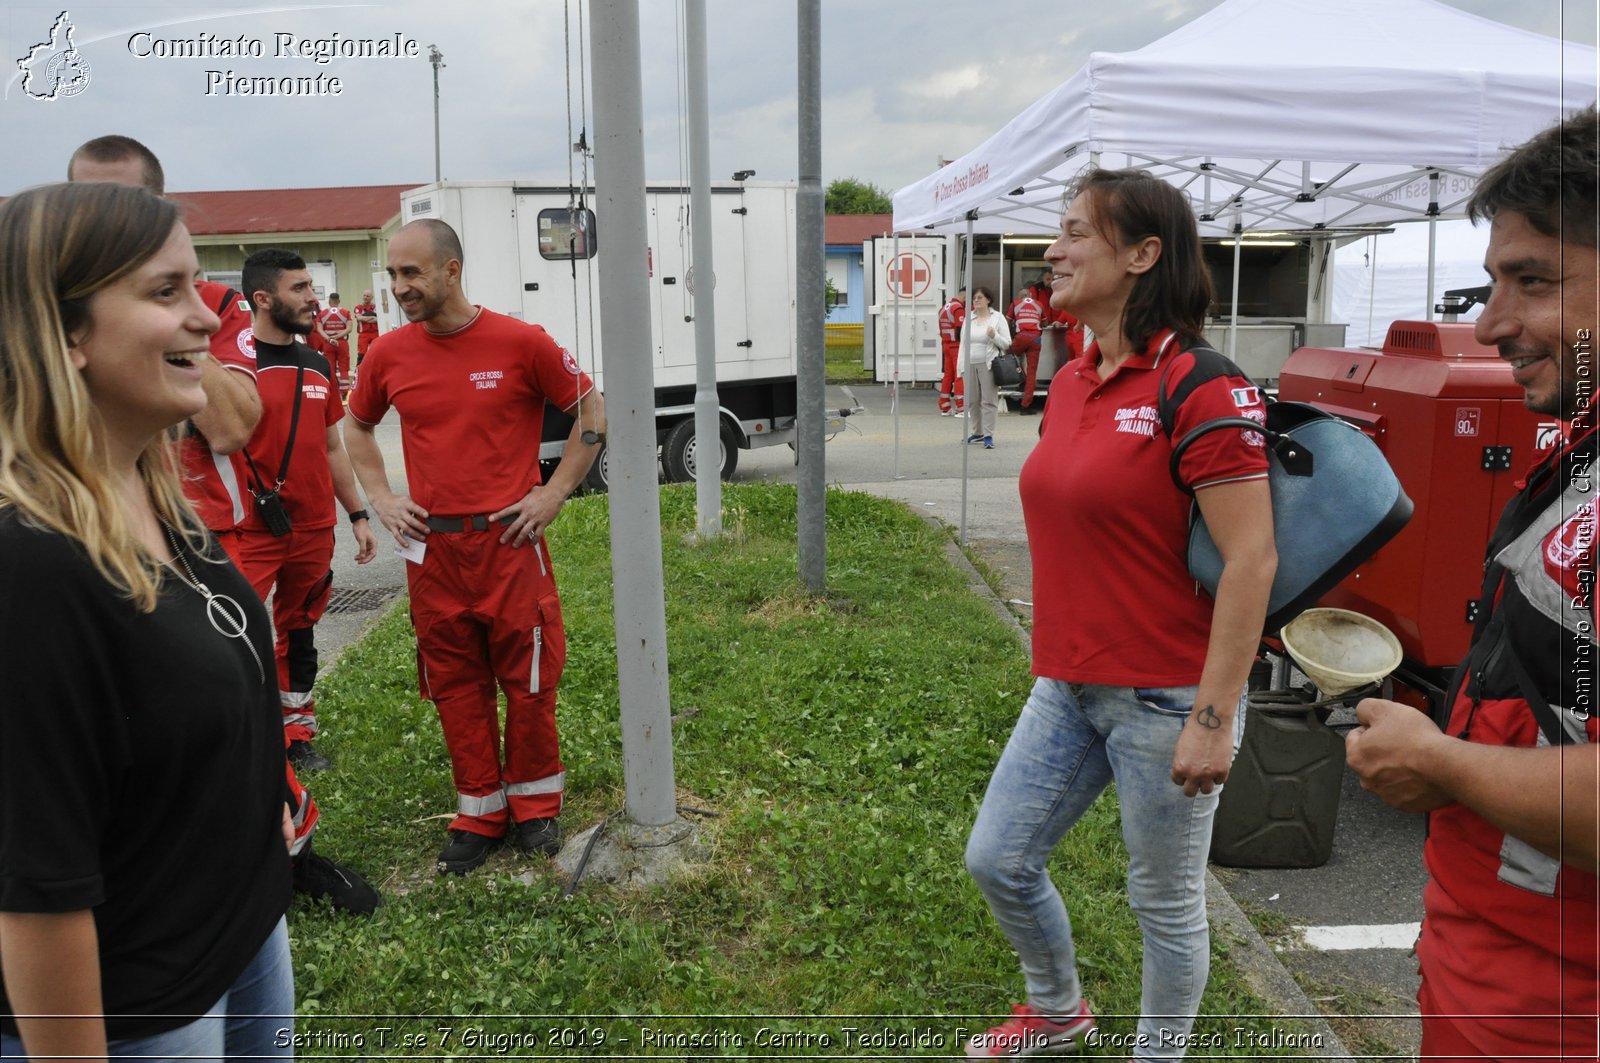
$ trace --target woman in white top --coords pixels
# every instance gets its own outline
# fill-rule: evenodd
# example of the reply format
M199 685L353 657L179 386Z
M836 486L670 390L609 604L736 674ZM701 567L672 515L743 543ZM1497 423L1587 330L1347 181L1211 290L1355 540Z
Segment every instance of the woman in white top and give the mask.
M963 349L967 352L966 377L966 393L969 410L976 397L977 423L967 443L981 442L986 449L994 449L993 435L998 404L998 391L992 369L993 360L1011 346L1011 335L1004 315L992 308L994 294L987 288L979 285L973 292L971 307L964 326Z

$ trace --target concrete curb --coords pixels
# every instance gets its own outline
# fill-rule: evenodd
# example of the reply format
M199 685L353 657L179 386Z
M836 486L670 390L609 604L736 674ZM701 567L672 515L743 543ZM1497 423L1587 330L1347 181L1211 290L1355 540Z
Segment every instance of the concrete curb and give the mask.
M1208 869L1206 879L1208 917L1214 930L1226 930L1230 938L1229 958L1234 961L1253 990L1277 1010L1277 1017L1296 1019L1321 1041L1322 1050L1317 1059L1358 1059L1342 1042L1221 883ZM1013 613L954 541L946 540L945 551L953 566L966 577L968 588L979 597L1013 630L1024 649L1031 657L1031 638ZM943 521L927 513L917 514L945 535L951 530Z

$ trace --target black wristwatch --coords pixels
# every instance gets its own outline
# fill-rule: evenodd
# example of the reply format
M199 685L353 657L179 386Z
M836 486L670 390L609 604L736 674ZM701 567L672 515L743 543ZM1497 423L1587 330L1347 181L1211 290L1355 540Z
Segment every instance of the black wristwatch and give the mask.
M359 521L369 519L369 512L365 509L360 509L353 511L348 514L349 520L353 524Z

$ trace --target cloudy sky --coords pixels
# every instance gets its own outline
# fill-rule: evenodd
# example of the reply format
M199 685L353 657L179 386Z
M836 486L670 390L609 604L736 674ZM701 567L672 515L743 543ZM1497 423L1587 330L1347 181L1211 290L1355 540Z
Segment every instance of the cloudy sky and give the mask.
M162 157L173 190L230 189L431 181L434 155L430 43L442 51L441 97L443 174L453 179L561 178L568 172L568 71L573 82L572 124L582 125L578 0L393 0L380 4L253 4L233 0L75 5L66 9L90 80L76 96L45 101L28 97L17 60L35 54L35 67L48 64L52 50L33 53L62 12L60 5L7 0L0 21L6 69L0 124L7 147L0 165L0 194L61 177L71 149L92 136L118 131L145 141ZM1217 4L1218 0L1049 0L1024 6L938 0L823 0L823 177L854 176L893 190L974 147L1024 106L1079 68L1090 52L1138 49ZM709 0L713 174L751 167L764 179L792 179L796 173L796 16L789 0ZM642 0L647 173L652 181L675 181L687 175L678 43L682 30L677 0ZM1451 0L1452 6L1529 30L1594 45L1597 19L1593 0ZM327 40L396 40L418 53L410 57L315 60L280 54L283 41ZM238 94L239 79L320 76L325 94L269 99ZM261 56L219 54L241 42ZM197 57L169 54L198 48L213 54ZM325 93L334 77L342 91Z

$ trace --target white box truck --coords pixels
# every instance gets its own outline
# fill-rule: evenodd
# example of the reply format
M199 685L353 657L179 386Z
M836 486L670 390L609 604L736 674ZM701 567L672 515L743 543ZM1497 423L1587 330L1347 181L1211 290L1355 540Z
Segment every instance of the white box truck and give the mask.
M603 388L598 257L606 253L606 217L595 214L593 196L557 183L444 181L402 193L402 221L438 217L456 228L464 246L464 286L469 298L484 307L543 326ZM723 478L734 472L738 450L790 443L795 439L796 377L795 185L748 181L712 184L710 221L714 241L717 369ZM674 482L693 480L696 359L692 294L699 281L690 267L689 188L651 185L646 188L648 261L657 436L665 479ZM572 421L553 407L546 412L542 460L558 460ZM591 487L604 489L608 465L603 451L588 479ZM846 411L829 411L829 431L838 431Z

